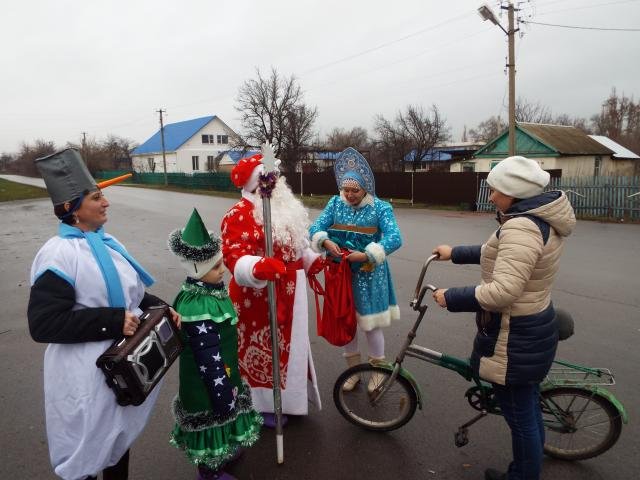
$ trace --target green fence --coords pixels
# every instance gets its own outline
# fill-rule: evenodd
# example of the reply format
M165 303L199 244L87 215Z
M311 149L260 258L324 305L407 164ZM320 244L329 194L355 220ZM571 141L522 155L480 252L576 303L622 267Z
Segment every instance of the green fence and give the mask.
M220 191L237 191L237 189L233 184L228 173L219 172L215 173L211 172L206 172L202 173L191 174L183 173L167 173L167 179L168 185L188 189L204 189ZM133 177L125 181L125 183L133 183L149 185L165 185L165 177L163 173L140 173L134 172ZM123 171L101 171L96 173L96 178L103 179L113 178L131 172Z
M565 191L578 217L587 218L632 219L636 220L640 219L640 177L602 177L552 178L546 190L561 190ZM489 190L486 180L482 180L477 201L477 210L482 211L492 211L496 208L488 202Z

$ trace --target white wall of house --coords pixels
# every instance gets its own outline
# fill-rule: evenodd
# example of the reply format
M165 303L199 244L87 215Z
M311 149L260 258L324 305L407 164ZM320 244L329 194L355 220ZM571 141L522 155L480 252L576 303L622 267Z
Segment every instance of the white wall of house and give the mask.
M177 172L191 173L195 171L201 172L205 172L209 171L207 164L209 156L215 158L221 153L229 149L232 144L235 133L223 123L220 119L216 117L179 148L177 154ZM202 135L208 135L209 143L203 143ZM197 169L193 168L194 161L192 157L198 157L197 165ZM223 140L221 136L226 136L226 142L218 140Z
M236 134L220 120L217 116L194 135L174 152L166 152L167 172L172 173L180 172L184 173L203 172L209 171L208 164L209 156L213 159L215 169L215 159L220 153L229 149ZM156 163L155 172L163 172L163 162L161 153L155 154L143 154L131 156L134 170L138 172L148 172L152 171L150 167L151 159ZM207 143L203 142L203 135L207 135ZM194 163L198 164L194 170ZM197 156L197 162L193 160Z
M603 162L602 171L602 175L607 176L636 176L640 174L640 160L636 159L618 159L607 157L606 161Z
M159 154L152 154L132 155L132 167L134 171L142 173L148 173L152 172L159 173L164 173L163 162L163 157L161 153ZM167 167L167 173L171 173L176 172L176 152L165 152ZM155 163L155 169L151 166Z

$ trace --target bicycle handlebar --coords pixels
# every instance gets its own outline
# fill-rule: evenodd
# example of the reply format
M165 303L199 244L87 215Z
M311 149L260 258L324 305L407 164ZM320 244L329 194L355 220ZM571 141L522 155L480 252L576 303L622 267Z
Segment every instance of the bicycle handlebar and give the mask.
M439 257L439 254L434 254L428 257L423 266L416 287L413 300L410 302L410 306L415 310L417 310L421 307L423 298L427 290L435 291L438 288L428 283L424 288L422 286L427 269L430 264Z

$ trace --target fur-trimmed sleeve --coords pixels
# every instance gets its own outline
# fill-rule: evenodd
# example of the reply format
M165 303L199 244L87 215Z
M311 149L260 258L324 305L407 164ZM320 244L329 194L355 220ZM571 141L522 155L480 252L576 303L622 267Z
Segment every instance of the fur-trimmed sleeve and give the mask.
M323 210L310 227L309 232L311 248L318 253L324 252L324 248L321 246L323 241L328 238L328 230L335 222L335 214L336 202L340 201L339 196L333 196L329 201Z
M401 247L402 243L402 238L400 230L394 215L392 206L388 203L376 199L376 209L378 216L378 227L382 235L382 237L379 242L372 242L366 246L365 251L370 261L380 264L386 260L386 257Z

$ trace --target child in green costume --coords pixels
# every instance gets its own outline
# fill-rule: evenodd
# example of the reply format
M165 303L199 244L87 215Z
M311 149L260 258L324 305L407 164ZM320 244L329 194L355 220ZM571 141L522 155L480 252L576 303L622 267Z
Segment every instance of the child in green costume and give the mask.
M176 424L171 434L170 443L184 451L191 462L198 466L198 480L216 479L233 480L232 476L221 469L225 464L239 455L241 448L251 446L257 441L263 419L253 408L249 386L241 380L238 368L237 341L237 316L223 280L224 268L219 238L207 231L195 208L185 228L173 231L169 237L168 247L179 259L188 274L174 302L174 308L182 317L182 333L185 347L180 356L179 379L179 392L173 403L173 408Z

